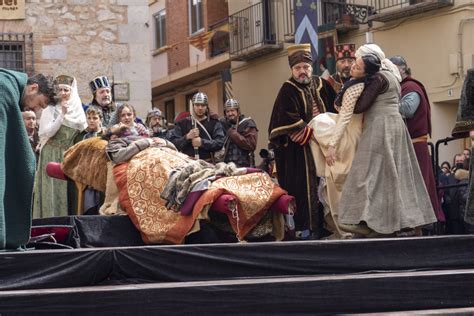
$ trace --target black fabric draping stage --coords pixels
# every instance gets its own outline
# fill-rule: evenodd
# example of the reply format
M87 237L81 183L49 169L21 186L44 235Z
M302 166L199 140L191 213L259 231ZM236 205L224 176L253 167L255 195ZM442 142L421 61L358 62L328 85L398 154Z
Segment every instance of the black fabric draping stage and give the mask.
M226 244L89 248L65 250L40 250L0 253L0 313L95 314L128 314L132 312L143 314L243 314L352 313L471 307L474 302L474 236L442 236L438 237L346 240L340 241L308 241Z

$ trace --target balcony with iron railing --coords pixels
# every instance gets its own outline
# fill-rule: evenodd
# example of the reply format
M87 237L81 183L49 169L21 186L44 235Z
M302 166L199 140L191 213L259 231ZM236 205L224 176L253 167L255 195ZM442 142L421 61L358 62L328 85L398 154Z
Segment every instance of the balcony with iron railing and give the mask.
M275 51L281 50L283 46L282 40L280 37L280 32L278 20L279 14L278 5L276 0L260 2L229 16L230 55L232 60L247 61Z
M386 22L410 16L445 7L454 5L454 0L367 0L367 6L373 8L373 10L368 18L369 22L373 21ZM349 0L353 2L358 0Z

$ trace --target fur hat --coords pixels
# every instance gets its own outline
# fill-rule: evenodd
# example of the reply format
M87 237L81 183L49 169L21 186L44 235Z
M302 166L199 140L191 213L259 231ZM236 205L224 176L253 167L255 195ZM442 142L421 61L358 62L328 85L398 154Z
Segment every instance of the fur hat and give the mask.
M311 45L309 44L299 44L295 45L292 45L287 48L288 54L288 59L290 67L292 67L297 64L301 62L312 64Z

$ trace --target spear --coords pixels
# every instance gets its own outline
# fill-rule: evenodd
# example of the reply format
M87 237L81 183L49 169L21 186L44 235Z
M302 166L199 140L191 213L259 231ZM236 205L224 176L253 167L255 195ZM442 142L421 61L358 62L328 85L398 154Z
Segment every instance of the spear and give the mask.
M189 111L191 119L192 125L193 128L197 128L196 119L194 118L193 111L193 105L192 100L189 100ZM199 151L198 147L194 147L194 157L197 161L199 158Z

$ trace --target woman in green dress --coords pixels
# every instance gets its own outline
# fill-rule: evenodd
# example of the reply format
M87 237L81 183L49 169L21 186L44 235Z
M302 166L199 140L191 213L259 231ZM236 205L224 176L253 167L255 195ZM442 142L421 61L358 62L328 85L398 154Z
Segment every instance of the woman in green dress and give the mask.
M56 105L51 105L44 109L41 116L39 129L40 145L40 153L35 180L33 214L33 218L39 218L68 215L67 186L67 182L48 177L45 170L47 163L52 162L63 162L63 154L69 147L73 145L74 135L87 127L86 117L82 107L82 103L79 97L75 78L69 76L61 75L56 77L54 82L58 101Z

